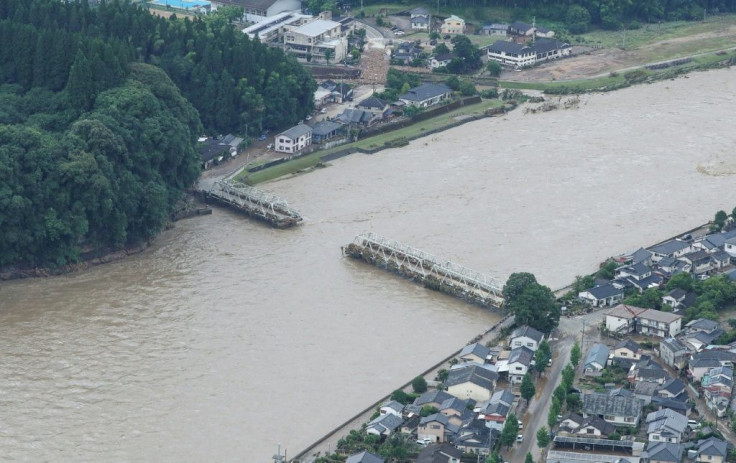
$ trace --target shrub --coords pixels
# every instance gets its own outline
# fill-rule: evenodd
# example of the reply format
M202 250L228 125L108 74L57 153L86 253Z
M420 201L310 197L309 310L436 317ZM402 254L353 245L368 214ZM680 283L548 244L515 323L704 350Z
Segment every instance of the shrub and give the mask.
M494 88L490 89L487 89L480 92L481 97L487 99L493 99L498 98L498 90Z

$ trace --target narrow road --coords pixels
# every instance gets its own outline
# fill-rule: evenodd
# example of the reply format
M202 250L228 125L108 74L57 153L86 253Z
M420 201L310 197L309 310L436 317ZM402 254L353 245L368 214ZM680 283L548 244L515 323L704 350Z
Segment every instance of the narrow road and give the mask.
M504 461L515 462L523 462L527 452L531 452L534 461L540 461L544 449L540 449L537 445L536 435L539 429L547 426L547 420L551 404L552 391L561 383L561 371L569 362L571 349L576 339L579 341L584 328L586 338L598 335L597 327L604 318L603 311L599 310L585 315L568 318L561 318L558 328L550 342L553 355L552 366L545 371L540 378L535 381L537 392L520 419L524 424L523 434L524 438L523 443L517 443L504 454Z

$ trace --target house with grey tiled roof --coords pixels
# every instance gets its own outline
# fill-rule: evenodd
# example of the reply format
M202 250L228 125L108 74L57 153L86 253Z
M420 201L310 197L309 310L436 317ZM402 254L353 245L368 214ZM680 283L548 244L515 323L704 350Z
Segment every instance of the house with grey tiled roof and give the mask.
M510 383L513 384L520 383L530 368L534 355L534 351L525 346L513 348L509 355L508 362L508 378Z
M662 410L649 413L646 418L647 428L647 433L649 442L661 442L680 443L688 423L687 417L669 409Z
M644 461L651 463L680 463L685 448L681 444L677 444L665 442L657 442L655 443L650 443L646 450L641 454Z
M713 368L721 366L734 367L734 362L736 359L736 354L725 350L704 350L704 351L693 354L688 363L688 375L695 381L701 381L703 377Z
M668 257L679 258L691 251L692 247L689 242L676 240L672 240L649 248L649 251L652 252L652 261L656 263L664 257Z
M596 392L583 395L583 417L597 416L614 425L623 426L637 426L641 415L642 404L640 400L631 395L618 394L615 390L610 392L600 393Z
M406 93L399 96L399 100L406 105L419 107L423 108L435 105L450 99L452 92L452 90L444 84L425 83L417 87L411 89Z
M366 431L368 434L372 434L378 436L386 437L397 431L403 422L403 418L392 414L385 414L379 416L367 424Z
M480 343L473 343L464 347L458 355L458 358L463 362L468 362L485 363L490 355L490 350L491 349Z
M313 143L322 143L335 137L342 132L343 125L334 121L319 121L313 125L312 130Z
M641 359L642 353L642 349L637 343L632 340L627 338L627 339L622 340L611 349L611 356L613 364L617 364L623 368L630 368L631 364Z
M459 463L463 452L459 449L448 443L444 443L440 444L432 444L424 448L419 454L415 463Z
M436 413L420 419L419 425L417 429L417 434L418 440L423 440L428 439L434 442L442 443L451 441L457 433L460 427L452 423L448 417L440 413Z
M499 391L495 391L487 403L483 403L478 409L478 417L484 419L487 427L502 431L504 424L513 404L515 397L511 390L505 389Z
M449 372L448 377L444 384L449 394L462 399L472 399L478 402L489 400L495 387L498 374L490 370L478 365L469 365L465 367L454 369Z
M581 301L589 303L592 307L599 307L612 306L622 301L624 297L624 290L612 284L604 284L606 285L597 286L578 293L578 297Z
M346 459L345 463L384 463L384 459L378 455L367 451L364 451L351 455Z
M286 153L295 153L300 151L312 144L312 128L305 124L299 124L275 136L275 151Z
M526 325L524 325L515 329L511 334L509 338L509 345L512 349L523 346L535 351L538 349L539 345L544 338L544 334L537 330Z
M418 397L414 400L413 405L420 407L426 406L433 407L438 409L444 401L448 399L453 397L452 395L443 390L432 390L424 393Z
M404 409L404 405L399 402L394 400L390 400L380 406L379 413L383 415L384 414L393 414L401 417Z
M697 452L696 454L695 461L699 463L721 463L725 462L728 452L728 443L715 437L710 437L710 438L698 441L696 445Z

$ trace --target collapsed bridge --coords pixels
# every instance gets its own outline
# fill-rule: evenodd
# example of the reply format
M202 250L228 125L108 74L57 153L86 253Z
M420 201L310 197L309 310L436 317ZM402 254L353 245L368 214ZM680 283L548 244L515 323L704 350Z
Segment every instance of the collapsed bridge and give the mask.
M502 285L490 276L477 272L455 263L447 261L443 262L433 255L373 233L365 233L357 236L352 243L342 248L344 254L367 262L418 282L424 286L471 302L486 307L497 309L503 306Z

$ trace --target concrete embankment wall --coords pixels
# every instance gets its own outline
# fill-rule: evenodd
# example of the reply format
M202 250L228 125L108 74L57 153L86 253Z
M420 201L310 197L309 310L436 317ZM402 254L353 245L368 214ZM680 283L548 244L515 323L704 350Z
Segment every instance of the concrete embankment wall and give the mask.
M297 454L296 456L289 460L292 463L299 463L306 462L308 457L319 447L330 439L339 435L347 435L352 429L359 429L360 423L356 426L355 422L365 415L370 414L379 406L390 399L390 394L381 398L367 407L361 410L339 425L324 435L311 445ZM513 322L513 316L509 314L505 316L498 322L485 331L474 338L468 344L481 341L484 337L497 334L496 332L509 325ZM459 354L462 348L460 348L418 375L426 377L449 362ZM399 389L403 390L411 386L411 383L415 376L414 376L406 382L393 390Z

